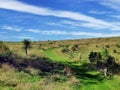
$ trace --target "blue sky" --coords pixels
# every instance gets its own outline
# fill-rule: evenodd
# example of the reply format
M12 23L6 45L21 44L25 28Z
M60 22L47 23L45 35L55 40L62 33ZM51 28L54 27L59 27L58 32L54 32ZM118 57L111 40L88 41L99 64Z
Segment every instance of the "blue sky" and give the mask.
M58 40L73 39L92 38L103 37L120 36L120 7L119 9L120 4L120 0L0 0L0 40L13 41L20 41L26 38L28 38L32 40Z

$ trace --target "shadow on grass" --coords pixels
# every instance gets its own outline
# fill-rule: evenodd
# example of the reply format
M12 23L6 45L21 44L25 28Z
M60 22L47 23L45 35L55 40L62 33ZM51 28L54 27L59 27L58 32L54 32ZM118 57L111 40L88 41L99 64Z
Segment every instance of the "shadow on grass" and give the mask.
M12 66L14 67L19 71L23 71L30 74L28 70L26 69L29 68L34 68L35 71L35 69L40 71L41 73L40 72L41 76L43 73L43 76L48 73L48 74L61 73L62 70L64 70L65 65L57 62L51 62L53 61L48 58L42 57L36 57L36 56L28 58L22 58L18 56L14 55L11 55L7 57L2 57L0 58L0 62L1 64L6 63L7 63Z
M81 79L83 83L88 84L95 84L99 82L102 82L104 79L103 75L99 74L101 73L95 73L97 72L94 65L89 63L85 63L79 66L73 65L75 66L71 66L72 69L74 74L76 77Z
M2 60L0 60L2 65L2 63L7 63L11 65L17 69L19 71L24 71L24 72L29 74L32 75L34 75L28 70L26 69L29 67L34 68L36 70L40 71L40 73L38 75L45 77L46 76L53 75L57 73L59 74L66 75L65 68L66 66L70 68L72 72L73 75L79 79L83 81L80 81L85 84L95 84L99 82L103 81L104 78L99 73L97 74L92 74L88 72L96 72L96 70L94 66L95 65L89 64L91 63L86 63L79 66L72 63L75 63L73 62L68 62L62 63L58 62L54 62L48 58L40 57L23 58L13 55L12 55L11 57L10 55L10 60L6 60L9 58L5 59L7 58L2 58Z

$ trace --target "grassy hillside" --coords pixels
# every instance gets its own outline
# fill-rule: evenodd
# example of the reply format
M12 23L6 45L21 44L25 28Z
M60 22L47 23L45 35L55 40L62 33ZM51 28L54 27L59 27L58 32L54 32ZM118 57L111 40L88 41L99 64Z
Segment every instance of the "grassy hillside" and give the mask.
M77 44L79 47L78 51L74 53L76 54L72 56L76 56L74 57L78 56L78 53L82 53L82 59L83 61L88 60L88 56L91 51L101 51L104 49L102 48L107 48L109 52L112 56L116 56L115 57L118 61L120 57L119 53L120 55L120 37L112 37L110 38L102 38L88 39L78 40L74 40L58 41L54 41L38 42L34 42L33 41L32 46L31 50L30 48L28 52L30 57L30 55L41 56L45 56L44 50L47 49L53 48L57 48L57 53L60 54L61 52L60 50L68 45L70 50L71 48L74 44ZM20 43L13 42L15 43L7 42L6 43L6 44L10 49L12 51L20 56L25 57L25 52L23 48L23 43L19 42ZM62 56L66 58L66 56L66 55L62 55ZM72 53L69 53L69 56L67 56L68 58L70 55ZM114 50L116 50L116 53L114 53Z
M106 48L111 56L115 57L115 60L118 64L120 61L120 37L113 37L109 38L102 38L92 39L74 40L54 41L50 41L32 42L31 47L28 51L28 55L26 57L25 51L23 48L23 43L21 42L4 42L6 46L8 46L10 50L13 54L11 61L5 63L1 63L0 74L0 89L3 90L119 90L120 86L120 76L118 75L114 75L111 79L109 76L105 78L102 73L97 70L91 62L90 64L88 57L91 51L97 51L102 52L104 48ZM70 74L72 75L67 75L66 69L64 68L69 67L71 73ZM77 48L74 52L74 46L77 46Z

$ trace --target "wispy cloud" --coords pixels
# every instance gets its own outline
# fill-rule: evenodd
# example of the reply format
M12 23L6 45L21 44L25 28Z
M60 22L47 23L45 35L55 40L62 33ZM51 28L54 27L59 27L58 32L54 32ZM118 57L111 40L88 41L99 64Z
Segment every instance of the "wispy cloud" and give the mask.
M45 22L46 25L55 26L65 27L67 25L64 25L60 22L46 22L48 23Z
M120 15L111 15L111 17L113 17L117 19L120 19Z
M54 26L59 26L57 25L62 26L66 26L66 25L73 28L74 27L82 27L96 29L108 29L113 31L117 31L120 30L120 25L118 23L120 22L111 22L111 23L113 26L100 25L92 23L87 22L83 22L70 20L62 20L58 22L50 22L54 24L48 24Z
M12 38L23 39L35 39L33 37L29 36L12 36Z
M3 27L2 25L2 29L13 31L19 32L23 29L21 27L13 26L4 25Z
M46 35L66 35L68 33L66 31L56 30L43 30L33 29L29 29L25 31L36 33Z
M87 36L96 36L101 35L101 33L97 33L83 32L79 32L75 31L77 32L72 32L60 30L40 30L34 29L30 29L26 31L28 31L34 33L46 35L67 35L80 36L84 36L82 35Z
M90 32L86 32L76 31L68 32L70 31L56 30L43 30L33 29L29 29L26 31L39 34L48 35L60 35L73 36L78 37L79 36L83 36L96 37L107 37L116 36L120 36L120 33L119 32L109 33L103 34L105 33L98 33L92 32L94 33Z
M89 12L89 13L94 14L100 14L98 15L106 14L110 14L112 12L102 11L96 11L92 10L90 11Z
M62 21L61 22L61 23L74 26L77 27L75 26L79 27L83 27L95 29L107 29L109 27L102 25L101 25L90 23L83 22L73 21L68 20L64 20Z
M98 0L102 3L101 4L114 9L117 10L119 10L120 12L120 7L119 9L120 4L120 0L100 0L102 1Z
M24 12L37 15L48 16L52 16L61 18L65 18L73 20L75 20L86 23L88 24L83 26L90 26L92 28L98 28L100 27L104 29L120 30L120 26L113 25L112 23L99 19L97 19L93 17L85 15L81 13L68 11L52 10L52 9L40 7L35 6L26 4L22 2L15 0L0 0L0 8L6 9L13 10L21 12Z

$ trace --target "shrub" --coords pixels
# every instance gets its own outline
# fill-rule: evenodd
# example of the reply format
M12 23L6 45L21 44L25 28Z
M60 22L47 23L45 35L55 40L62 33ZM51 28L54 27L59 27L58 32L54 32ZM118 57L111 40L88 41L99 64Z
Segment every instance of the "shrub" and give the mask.
M69 48L69 45L64 46L67 48Z
M106 65L109 67L114 65L115 63L115 58L111 56L108 56L106 60Z
M117 53L117 50L115 49L114 48L113 53Z
M64 48L60 51L63 53L66 53L70 51L68 48Z
M0 54L2 54L10 50L9 49L3 42L2 42L0 42Z
M105 62L107 69L108 67L108 72L113 73L111 74L116 74L120 72L120 66L115 62L115 58L111 56L108 56L106 60L106 64Z
M77 51L78 47L78 45L76 44L74 44L71 49L72 49L73 52Z
M42 49L42 44L40 42L38 45L38 49Z
M12 59L11 58L12 53L6 45L2 42L0 42L0 63L7 62Z
M48 40L48 44L50 45L53 44L53 41Z
M119 48L120 48L120 44L116 44L116 47Z
M117 52L118 56L120 53L120 52Z
M78 48L79 45L75 44L74 43L74 47L77 48Z
M92 52L89 54L89 58L90 62L94 62L97 63L97 62L102 60L102 56L100 52Z
M120 68L119 63L118 65L115 61L115 58L114 57L109 55L108 53L105 58L103 58L100 52L92 52L89 54L89 58L90 62L94 63L97 67L99 69L103 69L103 70L104 72L105 73L110 73L110 75L117 74L119 74L120 72ZM108 71L104 71L106 68L107 70ZM106 53L106 50L105 51ZM105 76L106 76L107 75L105 75Z
M97 44L96 47L99 47Z
M110 45L107 45L104 47L109 48L110 48Z

